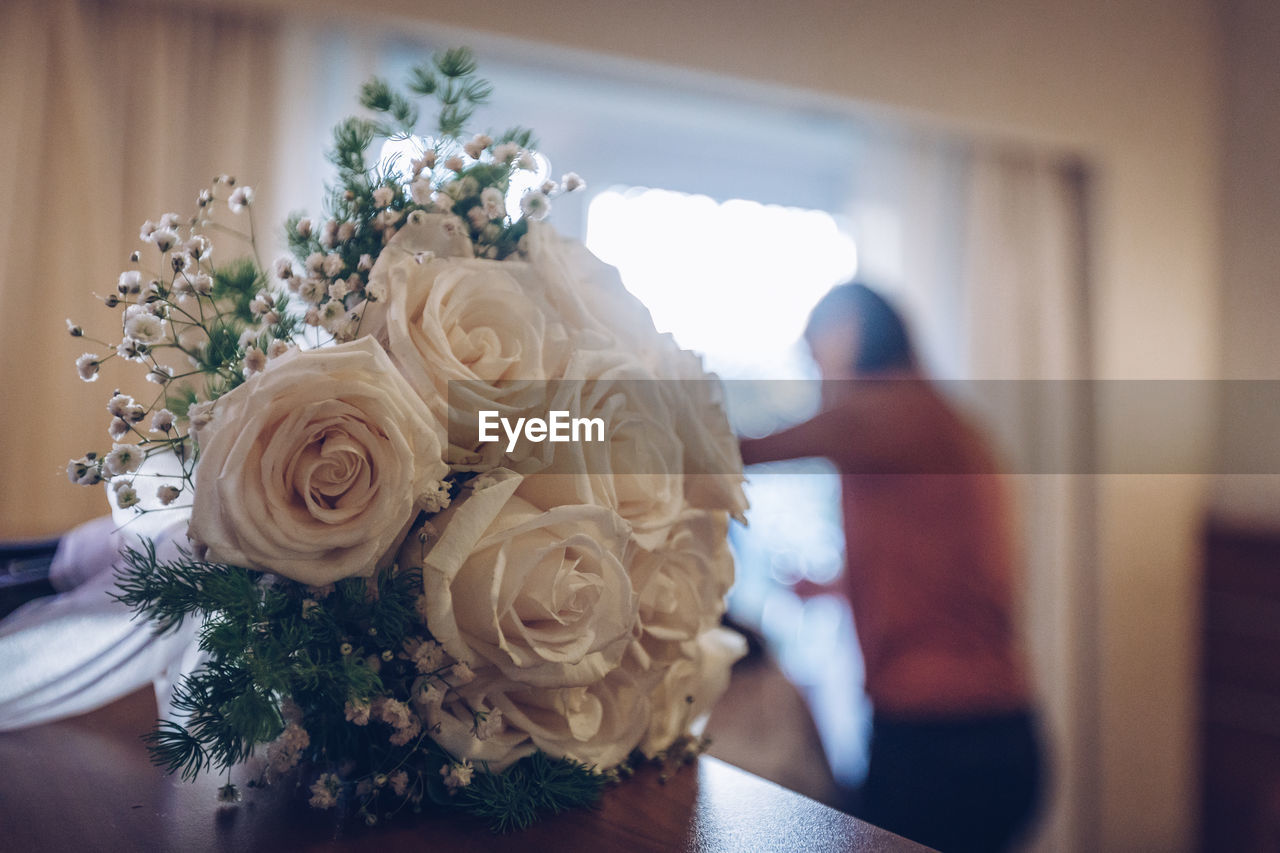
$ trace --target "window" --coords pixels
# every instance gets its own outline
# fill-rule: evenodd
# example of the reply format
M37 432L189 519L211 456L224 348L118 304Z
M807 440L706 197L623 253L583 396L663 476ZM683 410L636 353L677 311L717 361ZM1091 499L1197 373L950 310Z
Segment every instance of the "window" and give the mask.
M812 379L816 375L800 340L811 306L833 285L851 278L857 263L856 246L826 211L767 205L741 198L718 202L706 196L656 189L609 189L594 196L587 210L587 246L600 258L618 268L628 289L647 305L659 330L671 333L682 347L702 353L706 367L727 380L731 420L739 432L764 432L811 415L818 405L815 384L797 382L798 395L768 395L778 410L761 412L753 402L750 424L734 408L734 379ZM812 461L809 472L760 476L748 485L752 525L732 531L739 572L730 600L731 612L745 624L758 627L770 641L785 672L807 695L838 781L856 782L863 771L863 729L867 715L858 703L860 663L847 607L832 596L800 601L787 586L802 577L820 583L831 581L843 567L843 540L838 512L839 481L824 462Z

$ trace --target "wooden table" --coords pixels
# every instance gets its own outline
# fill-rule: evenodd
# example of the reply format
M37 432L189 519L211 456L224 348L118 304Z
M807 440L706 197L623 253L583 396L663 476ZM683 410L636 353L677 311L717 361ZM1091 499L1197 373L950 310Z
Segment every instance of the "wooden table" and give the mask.
M151 765L139 735L148 730L156 714L153 695L148 689L81 717L17 732L0 733L0 850L26 851L273 851L286 850L385 851L438 849L450 851L798 851L802 850L919 851L926 849L707 756L661 783L655 770L643 770L634 779L606 791L599 809L559 815L515 836L494 836L477 824L418 817L370 830L308 808L299 793L286 786L245 790L242 804L220 808L214 796L220 780L204 777L193 785L165 775Z

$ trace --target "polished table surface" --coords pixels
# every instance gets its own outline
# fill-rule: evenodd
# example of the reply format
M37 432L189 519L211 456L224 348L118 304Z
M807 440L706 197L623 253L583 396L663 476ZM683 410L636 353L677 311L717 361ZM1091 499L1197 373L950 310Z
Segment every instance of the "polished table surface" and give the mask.
M441 849L452 851L798 851L802 850L919 851L926 849L707 756L662 780L654 769L644 769L632 780L607 790L598 808L555 816L518 835L493 836L479 824L424 817L404 820L372 830L309 808L295 787L280 785L267 789L242 788L245 800L237 806L219 807L214 794L221 780L205 777L193 785L165 775L151 765L139 736L148 730L156 715L153 695L147 689L82 717L15 732L0 733L0 851L152 850L160 851L283 850L383 851Z

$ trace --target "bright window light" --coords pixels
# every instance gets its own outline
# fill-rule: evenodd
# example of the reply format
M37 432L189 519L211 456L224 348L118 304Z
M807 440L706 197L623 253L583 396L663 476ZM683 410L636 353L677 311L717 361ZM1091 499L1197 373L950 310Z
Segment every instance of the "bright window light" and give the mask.
M509 216L514 220L518 219L522 214L520 207L520 201L525 192L539 187L550 177L551 167L547 158L539 152L530 152L535 164L533 170L517 170L512 174L510 184L506 196L506 204Z
M402 182L408 182L412 176L411 163L426 152L431 144L431 139L415 136L387 138L381 148L379 156L379 165L384 169L397 175Z
M738 199L718 203L708 197L655 189L601 192L592 200L588 211L587 246L597 255L620 270L627 287L649 307L658 330L672 333L681 346L703 353L710 368L726 378L793 378L810 375L795 348L812 305L833 285L851 278L858 259L853 240L839 229L834 218L827 212L774 206Z

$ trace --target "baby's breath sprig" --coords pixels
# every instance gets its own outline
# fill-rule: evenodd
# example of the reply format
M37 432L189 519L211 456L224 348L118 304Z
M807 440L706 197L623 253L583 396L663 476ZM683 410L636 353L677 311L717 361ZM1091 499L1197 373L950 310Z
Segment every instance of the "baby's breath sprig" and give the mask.
M384 247L416 210L451 218L451 228L469 237L476 256L501 260L521 253L529 221L543 218L550 209L550 196L582 188L582 180L571 173L560 183L548 182L525 193L516 217L509 215L507 201L515 173L536 169L534 136L527 128L515 127L495 136L485 133L468 134L466 128L493 91L490 83L478 76L476 59L467 48L456 48L437 53L430 61L411 68L404 91L375 76L361 90L360 104L375 117L350 117L337 125L328 156L338 173L326 204L326 219L317 222L299 213L289 218L286 236L292 253L303 272L290 271L281 278L315 310L308 312L307 323L323 327L341 341L357 333L365 304L384 296L368 289L368 273ZM417 156L397 155L384 163L371 156L372 146L381 139L407 143ZM435 118L428 137L417 136L421 113L413 98L435 99Z
M154 393L131 396L115 390L108 400L110 451L93 451L68 463L67 474L72 483L91 485L107 481L118 507L143 513L188 507L180 498L191 493L198 432L209 420L216 400L292 346L302 322L282 291L271 286L256 259L256 242L252 222L253 190L222 174L198 195L196 215L185 220L174 212L143 224L139 237L151 250L131 253L130 268L119 274L114 291L101 299L107 307L120 310L121 337L116 344L86 337L82 327L68 320L68 333L100 347L77 358L77 371L84 381L95 382L104 363L115 358L141 365L147 381L158 386ZM215 264L213 233L245 244L253 257L234 257ZM140 471L147 460L164 454L174 460L162 474ZM245 229L226 224L218 215L224 207L234 217L244 216ZM153 478L154 497L140 492L142 478Z

